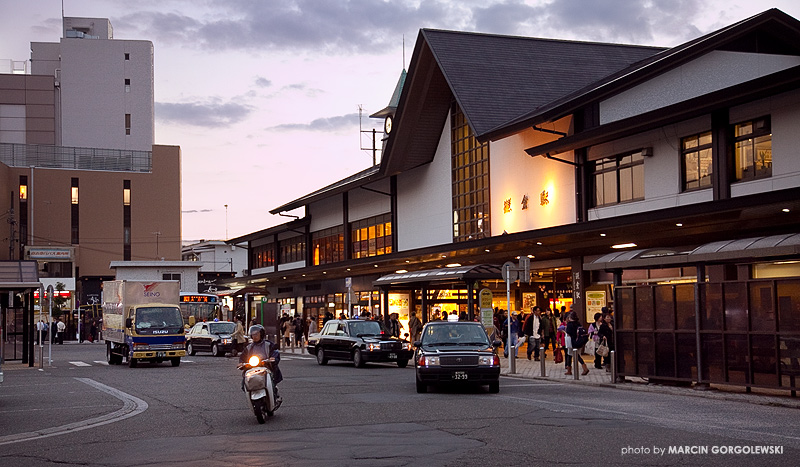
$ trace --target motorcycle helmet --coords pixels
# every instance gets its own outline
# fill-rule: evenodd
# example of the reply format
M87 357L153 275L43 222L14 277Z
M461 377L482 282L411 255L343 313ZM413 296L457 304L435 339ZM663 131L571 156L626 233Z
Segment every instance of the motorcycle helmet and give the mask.
M266 336L266 332L263 326L259 324L254 325L250 326L248 333L255 342L260 342L260 341L265 340ZM256 341L255 335L259 335L260 339Z

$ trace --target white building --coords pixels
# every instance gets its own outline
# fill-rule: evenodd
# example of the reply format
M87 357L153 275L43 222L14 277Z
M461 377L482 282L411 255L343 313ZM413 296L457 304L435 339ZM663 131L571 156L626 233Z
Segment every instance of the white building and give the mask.
M235 277L241 277L247 273L247 250L246 243L232 245L220 240L202 240L198 243L182 246L182 260L188 262L195 262L200 266L198 291L216 293L218 282L222 279L229 279Z
M116 280L150 281L169 280L179 280L181 285L180 292L197 293L198 275L199 265L193 262L179 261L111 261L110 268L116 271Z
M60 146L105 148L150 151L154 142L154 88L153 43L145 40L118 40L113 38L113 29L109 20L104 18L63 18L63 36L58 43L42 42L31 42L31 74L55 76L56 94L56 145ZM28 141L7 141L26 144Z

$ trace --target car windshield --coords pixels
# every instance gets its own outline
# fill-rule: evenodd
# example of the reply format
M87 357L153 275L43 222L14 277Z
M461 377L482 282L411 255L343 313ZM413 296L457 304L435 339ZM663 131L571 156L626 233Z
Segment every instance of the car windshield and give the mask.
M422 341L422 345L480 345L482 346L490 344L487 335L481 326L463 323L452 323L454 324L429 326L425 329Z
M175 328L183 328L183 321L178 307L144 307L136 310L136 330Z
M218 323L209 323L209 329L210 333L215 334L232 334L235 330L236 326L235 323L222 323L216 322Z
M380 324L376 321L362 321L358 322L349 322L351 336L366 335L381 335L381 329Z

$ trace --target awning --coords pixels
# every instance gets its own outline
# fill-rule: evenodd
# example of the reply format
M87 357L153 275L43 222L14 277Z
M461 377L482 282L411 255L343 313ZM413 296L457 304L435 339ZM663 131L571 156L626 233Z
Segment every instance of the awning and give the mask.
M38 266L36 261L0 261L0 289L9 290L14 290L37 289L42 287L38 275Z
M679 251L667 249L651 249L616 252L605 255L583 266L583 270L603 270L672 267L689 266L699 264L709 264L748 260L762 260L788 258L800 256L800 233L788 234L711 242L697 247L689 251Z
M372 283L373 285L380 286L417 283L446 282L501 279L501 266L489 264L478 264L480 265L462 266L457 267L423 270L410 272L389 274L381 277Z
M216 292L216 295L221 296L242 296L246 294L257 295L270 295L266 288L251 286L247 286L249 287L234 288L226 290L223 290Z

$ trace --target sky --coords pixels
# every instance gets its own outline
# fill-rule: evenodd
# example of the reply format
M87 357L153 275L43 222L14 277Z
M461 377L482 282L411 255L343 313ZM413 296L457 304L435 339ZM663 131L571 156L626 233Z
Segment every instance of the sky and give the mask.
M184 242L230 239L286 222L289 218L269 214L270 210L372 166L371 137L360 130L382 129L382 122L367 116L387 106L403 67L407 68L420 28L431 28L560 39L672 47L773 7L800 19L800 1L790 0L760 2L707 0L392 0L63 0L64 16L109 18L113 26L115 39L150 40L154 45L156 144L181 146L182 153L182 236ZM30 42L59 42L61 35L62 0L0 0L0 60L30 60Z

